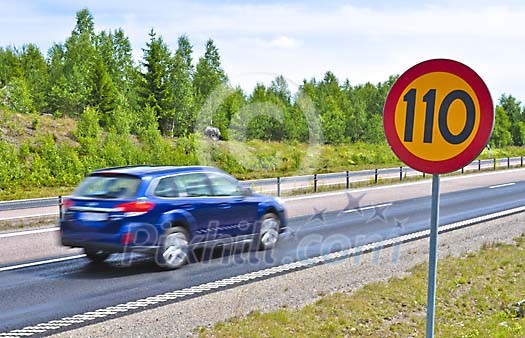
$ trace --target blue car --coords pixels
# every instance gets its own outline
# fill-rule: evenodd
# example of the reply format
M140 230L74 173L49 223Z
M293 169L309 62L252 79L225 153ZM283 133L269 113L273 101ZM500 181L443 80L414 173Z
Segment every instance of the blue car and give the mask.
M179 167L171 166L134 166L100 169L88 175L68 199L64 200L60 225L62 245L83 248L87 257L94 262L103 262L111 253L137 251L154 255L158 265L168 269L176 269L187 263L190 251L200 247L211 247L249 243L259 250L273 249L280 235L286 230L286 219L284 206L278 198L252 193L251 189L242 186L235 178L216 168L200 166Z

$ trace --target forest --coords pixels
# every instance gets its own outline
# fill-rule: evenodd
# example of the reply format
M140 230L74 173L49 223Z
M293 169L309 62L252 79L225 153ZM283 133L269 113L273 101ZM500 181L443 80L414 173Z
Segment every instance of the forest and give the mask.
M9 189L15 186L68 186L76 184L87 172L99 167L142 163L187 165L199 163L198 142L205 128L211 126L220 129L222 141L209 145L207 151L216 164L242 178L252 171L287 173L300 170L302 157L306 154L304 145L323 144L334 149L345 149L345 145L357 145L358 154L340 154L349 166L362 163L359 158L366 158L366 163L389 164L396 161L386 144L382 124L382 112L385 99L397 76L393 75L381 83L352 84L349 79L341 80L328 70L321 79L304 79L296 93L291 91L284 76L278 76L268 85L258 83L250 94L232 85L221 65L219 49L211 38L206 42L204 56L195 56L190 38L185 35L178 37L176 50L171 50L161 35L151 29L140 61L134 60L130 41L123 29L96 32L93 16L88 9L81 9L72 22L73 30L63 43L55 43L45 54L34 44L0 47L0 152L0 189ZM502 94L497 104L495 127L490 143L495 149L510 146L522 147L525 143L525 110L520 101L511 95ZM220 145L224 142L248 142L252 148L265 147L264 142L286 144L287 149L278 154L255 156L258 163L241 166L236 158ZM41 128L42 118L59 120L68 119L75 121L75 129L69 131L70 142L61 142L53 133ZM35 132L33 137L12 139L13 128L23 135L24 130L14 122L17 118L31 121L29 128ZM312 169L328 171L336 168L318 164ZM369 156L365 148L375 153ZM279 164L272 163L278 157ZM294 148L300 155L293 154Z

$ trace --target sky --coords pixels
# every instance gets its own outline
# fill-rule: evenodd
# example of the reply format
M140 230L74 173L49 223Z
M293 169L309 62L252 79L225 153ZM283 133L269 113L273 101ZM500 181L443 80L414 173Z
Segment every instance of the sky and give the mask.
M306 0L275 1L236 0L224 1L179 1L175 0L149 1L110 1L30 0L13 1L0 0L0 46L36 43L45 55L52 44L64 42L74 28L76 11L88 8L94 17L96 31L122 28L131 41L135 59L140 61L149 31L153 28L174 51L179 36L186 33L194 47L194 60L201 56L207 39L212 38L219 49L223 67L233 85L239 85L249 93L258 81L267 84L278 75L284 75L292 91L305 79L321 79L326 71L332 71L342 83L347 78L352 85L383 82L391 75L400 74L412 66L427 59L448 58L464 63L476 71L485 81L495 101L504 93L512 95L525 103L525 2L516 0L488 1L453 1L447 0L437 1L316 1Z

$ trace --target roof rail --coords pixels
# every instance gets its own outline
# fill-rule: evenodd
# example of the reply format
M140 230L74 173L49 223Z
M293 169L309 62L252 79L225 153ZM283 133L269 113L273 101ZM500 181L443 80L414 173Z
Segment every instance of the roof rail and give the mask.
M97 172L109 170L122 169L127 168L144 167L155 167L151 165L142 164L140 165L135 165L119 166L103 168L97 169L92 172Z

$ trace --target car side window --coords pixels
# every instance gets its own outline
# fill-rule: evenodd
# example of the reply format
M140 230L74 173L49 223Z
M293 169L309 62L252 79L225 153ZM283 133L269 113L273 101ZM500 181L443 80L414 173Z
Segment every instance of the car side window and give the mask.
M175 177L166 177L161 179L160 179L153 193L155 196L169 198L178 197L179 193L175 182Z
M208 177L203 173L194 173L190 174L186 174L174 176L174 181L179 191L179 197L193 197L208 196L212 196L212 190L209 183Z
M242 192L241 188L238 182L234 179L230 177L221 174L211 173L208 176L210 180L212 187L213 192L213 196L241 196Z

